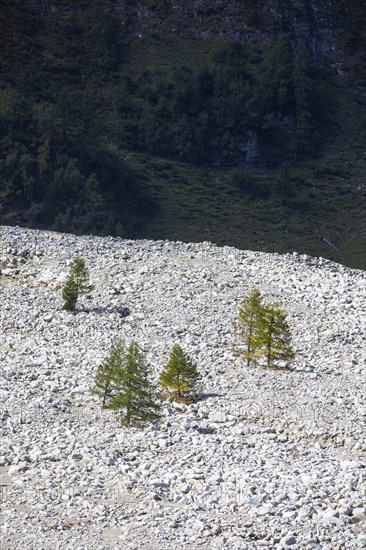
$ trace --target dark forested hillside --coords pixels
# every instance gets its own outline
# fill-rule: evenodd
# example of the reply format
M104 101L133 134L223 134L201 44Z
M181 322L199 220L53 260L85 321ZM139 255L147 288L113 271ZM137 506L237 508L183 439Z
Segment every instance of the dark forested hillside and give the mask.
M0 0L0 154L0 221L73 232L187 240L211 240L218 243L280 252L293 250L326 256L359 267L365 267L365 213L366 209L365 100L365 5L360 0L323 2L268 0L254 1L106 1Z

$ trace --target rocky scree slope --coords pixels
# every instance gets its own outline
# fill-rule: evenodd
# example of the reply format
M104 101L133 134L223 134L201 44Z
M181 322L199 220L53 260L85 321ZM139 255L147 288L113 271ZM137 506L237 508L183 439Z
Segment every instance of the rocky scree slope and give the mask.
M253 549L260 548L359 549L366 544L365 465L366 440L365 435L365 273L315 257L269 254L218 247L210 243L192 244L177 242L84 237L1 226L1 394L2 548L152 548L214 548ZM100 402L88 392L97 368L117 334L138 341L147 354L153 379L157 378L173 344L178 341L194 358L203 376L200 399L192 405L164 403L162 421L141 431L119 428L117 417L100 407ZM280 300L288 314L297 355L292 372L246 368L233 352L234 340L232 324L242 299L254 286L260 289L266 300ZM90 299L81 299L76 316L62 311L61 289L71 260L79 253L87 262L95 288Z

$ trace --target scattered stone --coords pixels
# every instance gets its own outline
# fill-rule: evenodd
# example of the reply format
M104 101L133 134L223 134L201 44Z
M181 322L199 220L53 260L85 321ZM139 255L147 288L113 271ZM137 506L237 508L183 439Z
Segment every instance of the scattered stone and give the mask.
M286 535L288 536L283 537L280 542L282 548L286 549L287 548L291 547L297 543L297 540L295 536L291 535Z
M296 255L267 254L202 243L183 243L74 236L0 226L2 247L1 300L1 369L2 407L0 417L1 456L0 460L6 548L81 548L157 548L267 548L365 548L363 529L366 517L362 482L366 451L364 394L365 364L365 273L324 260ZM151 366L151 378L157 378L173 344L179 342L194 359L203 375L198 400L191 404L163 401L162 420L141 430L120 428L117 414L101 407L100 401L89 392L96 369L103 360L113 340L120 335L139 342ZM243 297L256 285L266 300L282 300L292 331L296 355L292 370L270 371L256 367L248 369L233 351L236 343L232 325ZM82 297L75 316L62 311L61 284L70 259L77 254L85 258L95 288L89 299Z

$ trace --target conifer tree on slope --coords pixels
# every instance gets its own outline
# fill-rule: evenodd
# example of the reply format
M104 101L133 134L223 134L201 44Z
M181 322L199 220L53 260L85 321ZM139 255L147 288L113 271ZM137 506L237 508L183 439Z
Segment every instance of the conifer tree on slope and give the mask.
M93 385L91 389L91 393L102 398L102 407L109 406L113 393L113 377L119 366L125 356L126 352L124 340L121 338L114 342L108 355L98 368Z
M189 393L193 388L200 376L197 370L197 368L188 355L178 344L175 344L170 353L170 359L160 376L159 382L162 387L166 387L175 391L180 398L183 393Z
M237 327L241 336L244 340L245 348L243 355L247 362L247 366L250 366L251 361L255 358L255 338L259 316L262 305L262 298L260 292L257 288L254 288L250 294L244 299L238 313L239 321L238 319Z
M258 351L260 356L265 358L267 368L279 366L279 362L289 361L294 358L295 354L291 344L291 335L285 312L281 308L281 304L277 302L275 303L262 306L260 310L257 329L253 341L253 345Z
M127 348L121 354L118 358L118 364L114 370L112 382L112 396L110 402L110 409L119 411L121 424L125 426L140 426L149 421L155 421L159 419L160 406L157 393L155 389L148 379L149 367L142 352L139 348L137 342L132 341Z
M88 270L83 259L77 256L71 264L69 274L64 286L62 294L62 297L64 301L63 309L67 311L74 311L79 294L89 294L94 288L94 286L88 284L89 278Z

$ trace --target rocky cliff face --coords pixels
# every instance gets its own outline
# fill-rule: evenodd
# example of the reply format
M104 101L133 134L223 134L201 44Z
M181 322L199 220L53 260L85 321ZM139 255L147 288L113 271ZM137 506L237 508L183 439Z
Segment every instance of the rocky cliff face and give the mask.
M361 2L347 2L343 0L330 0L326 2L319 0L263 0L259 1L247 0L143 0L139 2L130 2L126 0L107 1L101 0L96 3L101 8L112 7L119 15L124 30L130 26L141 35L151 31L164 35L191 35L200 39L210 39L218 37L241 41L256 40L261 42L281 32L289 32L294 40L303 39L317 60L339 70L344 64L344 58L348 33L356 32L353 9L357 11L357 20L360 24L365 15L365 8L356 6ZM28 0L40 16L69 12L83 11L91 4L85 1L71 2L67 0L56 2L52 0Z

